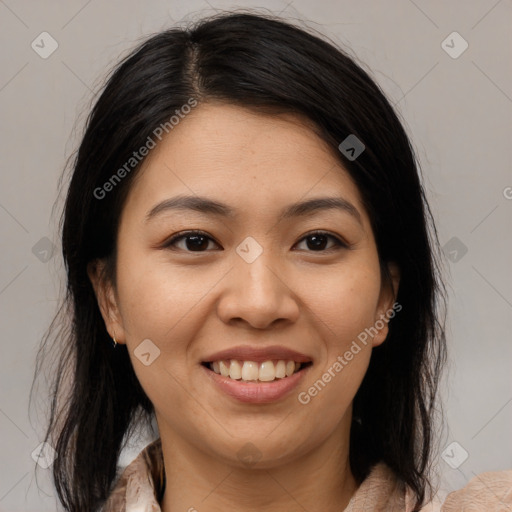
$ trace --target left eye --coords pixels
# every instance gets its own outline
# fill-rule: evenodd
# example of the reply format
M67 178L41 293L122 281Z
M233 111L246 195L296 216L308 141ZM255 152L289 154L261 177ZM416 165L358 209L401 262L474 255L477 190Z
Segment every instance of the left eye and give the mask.
M348 246L337 237L328 233L317 231L319 232L310 233L301 240L310 240L310 243L306 242L308 246L313 248L312 250L316 252L322 252L325 250L329 250L335 247L346 247ZM327 239L330 239L334 241L334 247L332 246L326 249Z
M196 231L191 231L183 233L179 233L170 238L165 244L165 248L173 249L176 248L191 252L204 252L210 241L216 243L213 239L204 232ZM309 234L302 238L301 242L305 240L309 250L316 252L321 252L332 249L336 247L346 247L348 246L337 237L328 233L318 231ZM334 245L326 248L329 238L333 241ZM184 246L178 248L178 242L185 241Z

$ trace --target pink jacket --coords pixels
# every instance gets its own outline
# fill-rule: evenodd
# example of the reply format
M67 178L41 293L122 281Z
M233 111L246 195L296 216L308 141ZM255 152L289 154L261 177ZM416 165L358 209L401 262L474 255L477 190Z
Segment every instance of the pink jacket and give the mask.
M147 446L125 469L115 485L104 507L102 512L162 512L159 503L162 499L164 483L164 467L160 438ZM422 508L420 512L512 512L512 470L483 473L474 477L463 489L450 493L442 503L434 501ZM343 512L411 512L410 493L397 479L392 471L382 462L373 467L369 475L362 483Z

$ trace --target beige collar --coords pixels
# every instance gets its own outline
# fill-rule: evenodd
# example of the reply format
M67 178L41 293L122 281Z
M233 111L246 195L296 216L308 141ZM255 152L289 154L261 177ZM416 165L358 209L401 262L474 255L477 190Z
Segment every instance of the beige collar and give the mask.
M142 450L139 454L125 469L115 485L104 507L102 512L162 512L159 503L162 499L165 482L165 475L160 437ZM462 510L488 511L493 510L512 510L512 470L483 473L474 477L464 488L450 493L443 503L433 502L422 508L420 512L454 512ZM412 512L412 493L395 476L392 470L383 463L378 463L372 469L369 475L361 484L344 510L339 512ZM479 508L466 508L473 506L477 503Z

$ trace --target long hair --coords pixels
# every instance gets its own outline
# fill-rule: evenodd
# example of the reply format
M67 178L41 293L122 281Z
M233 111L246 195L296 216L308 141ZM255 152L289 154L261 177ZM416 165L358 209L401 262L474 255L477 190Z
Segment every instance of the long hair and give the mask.
M354 400L350 447L350 465L355 478L361 483L376 462L383 461L413 490L419 507L430 485L428 476L433 440L439 376L445 357L444 309L445 293L440 276L439 244L434 222L422 185L419 164L400 120L380 88L347 52L313 32L273 16L238 12L205 17L188 28L173 28L151 36L120 62L110 74L88 118L82 141L72 163L72 172L61 222L63 255L67 277L67 291L61 307L44 338L37 358L36 375L49 340L53 338L60 356L53 376L51 412L46 437L58 453L52 469L58 497L68 512L97 511L108 496L117 477L119 456L134 425L151 421L154 409L135 376L125 344L113 350L87 271L87 264L97 258L106 258L105 277L115 284L116 238L121 210L140 163L111 189L107 199L99 198L98 191L162 123L193 98L199 103L216 100L270 114L291 113L304 117L337 153L339 159L359 189L371 221L384 278L388 262L396 262L402 275L396 300L403 308L390 322L387 340L373 351L369 367ZM356 159L349 158L337 148L351 134L365 144L365 151Z

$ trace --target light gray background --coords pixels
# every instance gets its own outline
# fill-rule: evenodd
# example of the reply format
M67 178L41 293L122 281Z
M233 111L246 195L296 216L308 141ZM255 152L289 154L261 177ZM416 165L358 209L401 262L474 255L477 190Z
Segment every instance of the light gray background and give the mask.
M263 7L292 19L297 18L346 46L368 67L401 113L421 160L428 194L436 217L441 243L456 248L457 253L447 251L450 299L448 336L451 360L443 387L447 424L439 452L455 441L459 444L447 451L452 460L460 460L466 450L469 457L455 470L439 457L440 495L465 484L473 476L483 471L511 468L512 397L511 362L512 275L510 271L512 220L511 132L512 108L511 1L502 0L444 1L396 0L391 2L348 0L304 0L231 3L199 0L177 3L173 1L72 1L0 0L0 98L1 122L0 227L1 233L0 310L2 341L0 381L0 511L48 511L57 509L48 469L39 470L36 482L31 454L40 443L45 410L44 389L35 405L40 412L28 411L28 395L37 347L54 313L64 279L56 224L62 200L55 215L51 210L57 196L57 182L67 158L76 147L93 94L108 69L143 37L181 21L233 7ZM60 46L47 60L40 57L30 45L45 30ZM441 44L454 30L468 42L469 48L457 58L450 57ZM44 236L55 243L54 256L45 263L45 245ZM122 456L127 464L147 441L140 441ZM447 39L453 51L461 48L460 41Z

